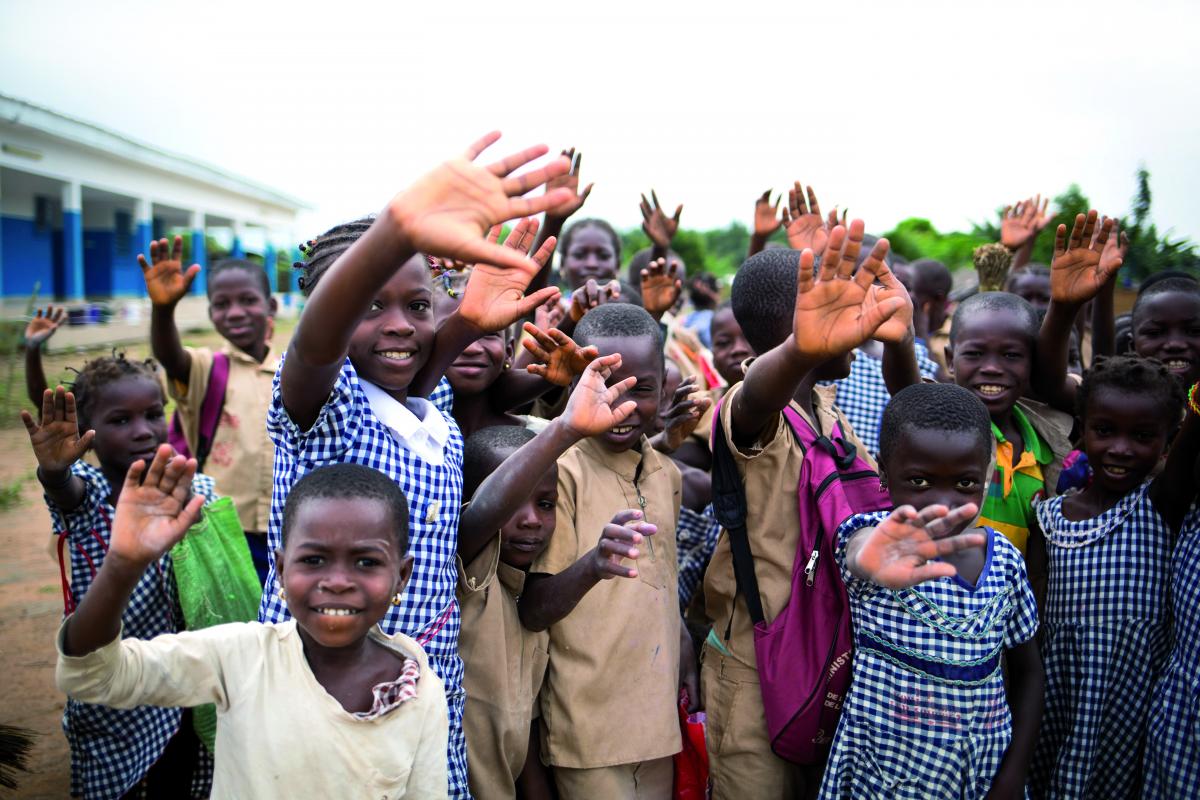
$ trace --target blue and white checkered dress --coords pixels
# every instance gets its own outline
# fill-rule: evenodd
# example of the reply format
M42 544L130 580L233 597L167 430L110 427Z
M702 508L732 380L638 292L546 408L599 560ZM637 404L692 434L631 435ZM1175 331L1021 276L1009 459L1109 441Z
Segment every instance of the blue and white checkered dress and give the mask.
M1171 595L1173 611L1174 645L1168 661L1151 699L1148 724L1148 739L1145 756L1143 797L1147 800L1180 800L1195 797L1200 789L1200 507L1194 506L1185 519L1174 551Z
M853 676L821 788L821 798L982 798L989 789L1012 737L1012 722L1000 666L1002 653L1033 638L1038 625L1036 604L1020 552L1001 535L989 529L986 561L974 587L958 576L931 581L897 592L856 578L845 567L845 546L854 531L881 523L888 511L851 516L838 529L838 557L849 593L855 637Z
M461 723L465 697L462 684L464 666L458 654L460 612L454 601L457 578L456 556L462 488L463 438L448 408L453 394L444 378L430 400L444 416L450 430L443 465L431 465L403 447L373 412L351 362L347 359L319 416L308 431L302 431L289 417L283 405L277 371L266 424L275 448L272 500L268 529L269 569L260 608L262 622L279 622L290 618L275 575L274 550L280 546L284 504L293 484L310 471L331 463L356 463L371 467L393 478L405 494L409 509L409 551L414 557L414 569L399 606L392 606L379 625L386 634L401 632L423 643L431 667L445 683L450 723L448 764L451 796L468 796L465 741Z
M1042 502L1037 509L1038 520L1047 541L1049 574L1042 649L1046 675L1045 711L1030 773L1030 787L1034 798L1137 798L1141 788L1141 773L1151 694L1169 655L1171 636L1169 596L1171 532L1151 503L1147 482L1098 517L1080 521L1067 520L1062 513L1063 495Z
M686 612L696 590L701 584L705 571L714 551L721 528L715 517L711 503L702 513L681 506L676 532L677 561L678 565L678 594L681 611Z
M182 709L145 706L124 710L84 703L68 698L61 723L71 751L71 795L89 798L117 798L132 788L158 759L180 726ZM78 460L70 470L84 480L85 494L78 508L66 513L46 495L45 500L49 509L60 556L70 553L70 596L65 598L67 610L72 612L89 588L107 553L115 509L109 501L112 487L101 470ZM184 628L184 618L178 597L169 553L141 576L122 615L122 637L148 639L164 633L175 633ZM193 782L193 797L207 797L212 781L212 756L201 745ZM210 501L216 498L212 478L197 474L192 481L192 491Z

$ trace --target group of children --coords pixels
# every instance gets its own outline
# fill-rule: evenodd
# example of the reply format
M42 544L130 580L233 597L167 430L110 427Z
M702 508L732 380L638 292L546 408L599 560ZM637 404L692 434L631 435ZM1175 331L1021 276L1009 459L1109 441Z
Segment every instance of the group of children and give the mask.
M274 301L259 265L221 261L207 277L210 318L226 344L217 351L182 346L172 313L200 268L183 268L180 240L155 242L142 265L151 302L154 365L112 356L87 362L71 390L45 388L36 350L62 319L52 310L30 322L27 375L41 413L23 413L54 524L67 613L57 640L74 797L672 797L687 716L703 708L711 797L1187 797L1200 783L1197 575L1200 339L1200 282L1176 275L1143 287L1132 313L1130 353L1118 355L1111 298L1123 252L1114 222L1089 213L1058 229L1044 317L1016 292L980 291L950 306L951 273L937 261L902 262L856 220L821 215L814 192L797 184L778 218L767 193L758 202L751 251L722 303L711 280L693 281L694 313L682 315L683 265L669 248L681 215L641 199L649 247L622 281L620 237L604 220L567 221L586 201L575 152L530 168L547 148L531 147L482 167L477 160L499 137L492 133L404 189L376 216L341 224L305 244L299 267L306 303L289 344L272 346ZM171 557L179 541L201 536L215 494L230 495L263 576L259 620L186 630ZM1044 224L1045 206L1031 200L1005 216L1005 245L1019 255ZM1070 336L1080 318L1090 318L1087 371L1068 372ZM216 705L215 746L196 737L188 708ZM789 247L766 242L782 225ZM501 245L499 224L517 220Z

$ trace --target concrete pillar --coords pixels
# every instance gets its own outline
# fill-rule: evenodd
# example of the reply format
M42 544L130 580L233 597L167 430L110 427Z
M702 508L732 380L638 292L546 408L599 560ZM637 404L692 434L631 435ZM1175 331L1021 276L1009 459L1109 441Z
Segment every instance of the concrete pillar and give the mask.
M148 262L150 258L149 248L153 238L153 205L151 200L145 197L136 199L135 208L135 223L133 249L136 254L143 254ZM145 295L144 283L141 294Z
M245 249L244 245L245 237L245 226L241 221L235 220L233 223L233 236L230 254L230 258L245 258Z
M192 284L192 294L204 294L206 290L206 278L207 260L205 222L204 211L192 211L190 220L191 238L192 245L189 260L201 266L201 270Z
M81 187L78 182L67 182L62 187L62 204L64 281L65 285L56 289L68 300L82 300L84 296L84 264Z
M7 294L4 289L4 275L3 252L2 223L0 223L0 298L7 296ZM2 181L0 181L0 208L2 208L2 200L3 196L2 185Z
M263 260L264 258L264 267L272 293L279 291L277 283L278 274L277 261L277 252L274 246L268 238L264 247Z

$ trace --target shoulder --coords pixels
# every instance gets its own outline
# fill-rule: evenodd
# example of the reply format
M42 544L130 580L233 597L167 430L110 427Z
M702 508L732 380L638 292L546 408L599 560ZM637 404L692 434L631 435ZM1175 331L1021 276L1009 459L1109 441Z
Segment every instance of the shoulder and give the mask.
M1056 460L1061 462L1071 451L1072 447L1069 439L1074 421L1072 416L1057 410L1044 403L1026 398L1020 398L1016 406L1024 415L1037 435L1049 446Z

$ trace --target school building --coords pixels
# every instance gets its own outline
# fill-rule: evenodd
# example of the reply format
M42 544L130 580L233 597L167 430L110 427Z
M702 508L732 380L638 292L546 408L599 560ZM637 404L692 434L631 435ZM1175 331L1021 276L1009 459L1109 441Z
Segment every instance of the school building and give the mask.
M280 251L292 258L297 242L295 216L306 207L300 200L186 157L170 153L102 127L0 93L0 299L27 298L37 285L40 299L74 301L144 296L145 290L136 254L148 252L150 240L175 233L188 234L187 261L207 265L210 257L205 241L210 237L231 256L259 255L267 265L275 265ZM285 292L296 289L288 270L266 269L275 290ZM192 288L197 294L205 291L203 269Z

